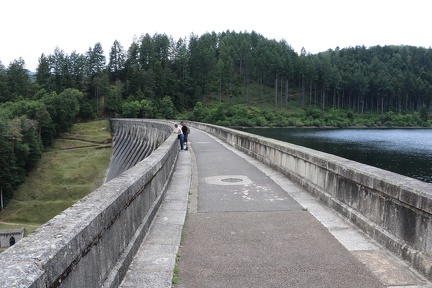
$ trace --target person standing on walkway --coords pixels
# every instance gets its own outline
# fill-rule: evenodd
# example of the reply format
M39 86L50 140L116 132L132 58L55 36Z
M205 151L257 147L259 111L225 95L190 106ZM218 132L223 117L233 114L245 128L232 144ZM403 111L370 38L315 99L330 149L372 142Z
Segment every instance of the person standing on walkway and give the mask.
M178 138L180 141L180 145L181 151L184 151L184 135L181 128L180 128L178 124L174 124L175 130L176 131L172 132L178 134Z
M185 149L184 150L188 151L188 135L190 131L185 122L182 121L180 124L182 125L181 129L184 136Z

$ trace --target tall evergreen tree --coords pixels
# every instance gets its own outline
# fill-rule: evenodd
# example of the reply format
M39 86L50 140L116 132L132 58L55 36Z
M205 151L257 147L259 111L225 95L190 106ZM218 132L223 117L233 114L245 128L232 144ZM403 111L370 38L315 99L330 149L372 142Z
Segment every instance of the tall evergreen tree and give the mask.
M135 38L128 50L127 57L125 64L126 74L125 98L136 94L140 90L142 81L142 75L140 67L140 50L139 52L140 47L138 42Z
M71 67L70 67L72 75L73 75L73 83L72 87L67 87L70 88L74 88L78 89L84 93L84 92L88 91L88 87L89 83L88 82L89 74L87 73L88 61L87 57L85 55L77 53L76 51L72 51L69 58Z
M54 86L55 84L53 91L55 91L59 93L64 90L67 86L66 76L66 55L64 51L58 47L56 47L54 53L50 58L51 65L54 75Z
M89 69L90 75L94 76L105 71L106 63L106 59L102 46L100 42L98 42L94 45L93 49L89 49L88 55L89 59Z
M36 80L40 87L46 90L47 91L51 91L51 70L49 58L47 57L43 54L41 54L41 55L38 62L38 66L36 69Z
M6 101L19 99L21 97L25 99L30 99L32 95L33 91L32 83L28 74L28 70L25 69L25 61L21 58L17 59L19 60L14 60L9 66L6 72L8 93L5 97Z
M10 95L8 86L7 81L8 83L7 72L0 60L0 103L2 103L7 101L10 99Z
M173 101L175 103L176 107L180 107L184 108L188 107L192 107L193 105L189 96L191 92L190 84L189 67L189 58L190 54L187 48L187 43L186 39L180 38L175 44L172 60L172 69L175 74L174 78L177 83L176 85L177 89L177 93L179 96L174 98Z
M123 48L120 43L116 40L115 40L112 47L111 48L109 56L108 70L110 74L110 78L112 82L113 81L124 80L124 77L123 72L125 68L125 63L126 57L125 52Z
M94 110L99 113L100 102L109 90L108 82L106 80L106 75L104 75L106 70L106 60L103 49L102 50L102 46L99 42L95 44L93 49L89 49L87 54L88 58L89 84L89 94L91 95L90 99L94 99Z
M17 182L17 179L15 173L16 167L15 158L12 145L10 139L10 132L6 120L7 119L0 119L0 167L2 167L0 170L0 190L2 193L4 204L5 206L13 197L13 192Z

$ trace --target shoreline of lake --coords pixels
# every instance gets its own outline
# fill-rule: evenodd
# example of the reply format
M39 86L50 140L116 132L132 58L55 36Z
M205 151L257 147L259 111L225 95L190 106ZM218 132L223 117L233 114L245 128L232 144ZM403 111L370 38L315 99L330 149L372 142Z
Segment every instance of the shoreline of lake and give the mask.
M432 129L432 127L412 126L408 127L404 126L381 126L377 127L359 126L340 127L334 126L323 126L319 127L315 126L300 126L302 127L294 126L229 126L228 128L239 130L237 129L246 129L250 128L257 129L263 128L270 129L274 128L299 129Z
M265 128L261 127L253 128L248 127L236 129L242 131L282 141L338 156L354 161L410 177L425 182L432 183L432 129L428 128L419 128L373 127L375 128L364 127L355 129L351 128L346 128L330 127L326 128L296 127L286 127L282 128L272 127Z

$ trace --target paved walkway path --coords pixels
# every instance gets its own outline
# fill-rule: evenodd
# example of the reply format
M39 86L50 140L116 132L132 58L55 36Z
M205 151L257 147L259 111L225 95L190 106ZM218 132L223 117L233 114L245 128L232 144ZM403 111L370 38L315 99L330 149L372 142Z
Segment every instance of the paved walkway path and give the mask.
M170 262L165 271L172 269L177 255L178 283L172 287L181 288L229 287L409 287L432 287L426 281L402 262L380 247L331 211L317 203L315 199L278 173L202 131L193 130L190 135L191 151L180 152L179 162L183 170L188 160L192 164L189 201L183 239L180 247L180 221L175 226L177 241L159 249L159 257L153 256L152 261L146 260L147 266L139 268L135 263L143 263L149 243L154 245L154 232L160 239L172 239L173 227L163 231L168 228L160 219L170 220L162 206L161 212L151 229L126 278L122 287L170 287L168 272L161 281L161 263Z

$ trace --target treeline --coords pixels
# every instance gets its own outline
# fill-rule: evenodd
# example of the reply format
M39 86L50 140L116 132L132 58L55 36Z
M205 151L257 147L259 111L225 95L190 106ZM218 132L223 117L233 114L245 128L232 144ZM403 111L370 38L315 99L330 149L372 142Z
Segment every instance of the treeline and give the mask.
M432 92L432 50L412 46L356 47L332 50L312 55L304 50L298 55L286 41L270 40L255 32L247 33L226 32L218 33L213 32L198 36L193 34L186 38L175 40L165 34L143 35L126 49L116 40L110 48L107 59L100 42L83 54L73 51L69 54L57 47L51 55L40 55L38 66L34 74L25 69L25 61L20 58L5 66L0 62L0 189L6 202L13 196L13 191L36 162L45 147L50 145L53 139L69 129L73 123L102 117L179 118L210 122L225 125L259 126L310 125L318 126L329 125L344 127L356 124L354 114L376 113L382 116L370 125L403 124L428 126Z
M326 51L316 54L310 54L303 50L299 56L286 41L269 40L256 33L239 33L227 31L217 34L213 32L199 36L192 34L189 38L174 40L165 34L145 35L135 40L126 51L117 40L113 43L107 60L101 44L97 43L84 54L73 52L69 55L57 47L52 55L40 55L34 83L23 72L24 60L15 60L7 69L0 65L0 102L14 101L18 98L31 99L35 93L59 93L68 88L76 88L84 94L87 115L80 115L84 117L120 114L129 117L157 117L166 114L158 105L167 106L162 101L166 96L172 101L174 111L188 111L199 101L206 103L211 100L221 103L229 103L234 98L243 97L246 103L253 104L254 95L264 103L273 103L275 108L288 108L291 96L300 97L302 107L339 108L349 109L356 113L373 112L384 113L388 111L399 113L419 112L423 105L430 111L432 90L432 50L413 46L377 46L368 48L361 46Z

